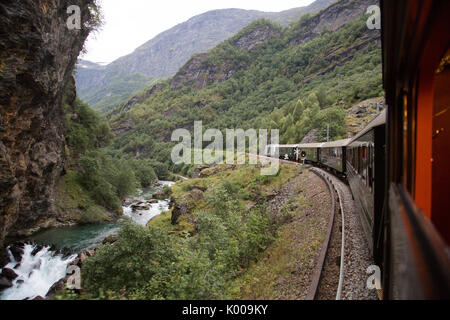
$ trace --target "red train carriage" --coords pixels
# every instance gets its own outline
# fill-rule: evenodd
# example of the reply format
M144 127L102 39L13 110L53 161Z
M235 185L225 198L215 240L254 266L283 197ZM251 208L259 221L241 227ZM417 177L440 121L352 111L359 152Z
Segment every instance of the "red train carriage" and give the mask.
M386 208L384 240L386 244L384 255L384 299L421 299L450 298L450 267L449 258L450 228L450 89L450 50L450 1L396 0L385 0L381 2L382 20L383 68L384 84L388 108L387 123L387 159Z

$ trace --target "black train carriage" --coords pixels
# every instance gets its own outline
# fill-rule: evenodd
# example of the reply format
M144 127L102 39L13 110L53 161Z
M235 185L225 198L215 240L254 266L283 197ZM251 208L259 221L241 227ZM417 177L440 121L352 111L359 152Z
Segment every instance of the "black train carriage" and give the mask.
M319 161L319 157L320 149L323 144L324 143L310 143L308 144L299 144L298 146L300 154L304 153L306 155L306 159L305 159L307 163L317 164Z
M381 262L383 249L381 220L384 201L385 159L385 133L386 111L383 111L380 115L373 120L368 126L351 140L346 148L347 164L346 162L347 177L355 202L358 207L360 214L360 218L367 241L377 263Z
M336 173L340 175L345 176L346 172L346 147L351 140L352 139L344 139L331 142L322 143L319 149L318 155L320 164L331 169Z

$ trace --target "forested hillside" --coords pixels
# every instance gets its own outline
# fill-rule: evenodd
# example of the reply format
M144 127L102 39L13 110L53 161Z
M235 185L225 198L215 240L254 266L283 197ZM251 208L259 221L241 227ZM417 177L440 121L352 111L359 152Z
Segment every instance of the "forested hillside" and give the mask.
M153 79L166 79L174 75L178 70L193 54L206 51L228 38L250 23L260 18L266 18L286 26L295 21L306 13L314 13L328 6L334 0L319 0L306 7L296 8L280 12L265 12L253 10L227 9L210 11L192 18L160 34L138 48L132 53L117 60L106 66L97 65L84 61L79 61L77 76L77 88L80 98L96 110L102 112L108 111L115 106L125 100L132 94L147 87Z
M194 121L202 120L205 128L255 128L280 129L281 143L298 143L311 129L317 129L319 141L326 139L326 125L330 125L331 140L346 137L345 110L355 103L382 95L381 74L380 31L367 29L365 12L370 1L354 1L342 0L314 16L306 15L288 29L266 20L258 20L242 30L238 34L205 53L194 55L173 78L156 84L109 113L108 117L113 131L117 136L112 145L113 152L131 157L150 158L169 165L171 170L187 172L188 168L172 168L170 162L170 140L172 131L179 128L192 128Z

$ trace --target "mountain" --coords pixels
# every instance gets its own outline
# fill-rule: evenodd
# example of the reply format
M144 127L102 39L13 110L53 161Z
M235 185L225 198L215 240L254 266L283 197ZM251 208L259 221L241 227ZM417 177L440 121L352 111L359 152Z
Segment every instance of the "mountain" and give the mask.
M104 67L85 61L79 61L77 75L77 89L80 97L98 111L106 111L118 104L134 92L139 91L147 87L148 83L156 79L165 79L174 75L178 70L193 54L206 51L232 36L241 29L253 21L262 18L266 18L285 26L290 24L304 14L316 12L330 4L334 0L318 0L306 7L298 8L276 13L237 9L214 10L194 17L160 34L138 48L132 53L119 59Z
M170 158L172 131L182 128L192 130L194 121L202 121L204 128L214 128L222 130L229 128L279 129L281 143L298 143L312 130L316 130L318 140L326 139L326 128L329 123L331 139L347 138L346 110L362 101L383 95L381 76L381 35L379 30L368 30L366 23L368 17L366 13L367 7L373 4L373 0L340 0L315 15L306 15L286 29L270 21L262 19L253 22L234 36L208 51L194 55L173 77L147 88L107 114L112 129L116 136L112 148L119 154L166 163L171 170L186 174L189 166L179 167L172 165Z

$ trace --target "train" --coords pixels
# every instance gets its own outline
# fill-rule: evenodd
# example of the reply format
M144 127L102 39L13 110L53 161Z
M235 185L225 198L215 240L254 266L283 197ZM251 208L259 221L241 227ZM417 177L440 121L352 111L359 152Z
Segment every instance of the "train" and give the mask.
M382 298L386 300L409 300L450 299L450 114L450 20L448 16L450 1L380 0L382 39L383 83L387 108L354 138L324 143L268 146L266 152L269 157L279 153L282 160L304 161L326 168L347 181L360 214L360 220L375 262L381 268L382 284Z
M368 124L366 128L352 138L329 142L281 145L268 145L265 152L266 156L279 158L288 161L308 163L325 169L348 182L354 199L360 211L361 223L370 249L375 259L379 264L382 260L383 249L380 238L383 230L382 221L384 198L386 141L385 136L387 111L383 110L375 119Z

